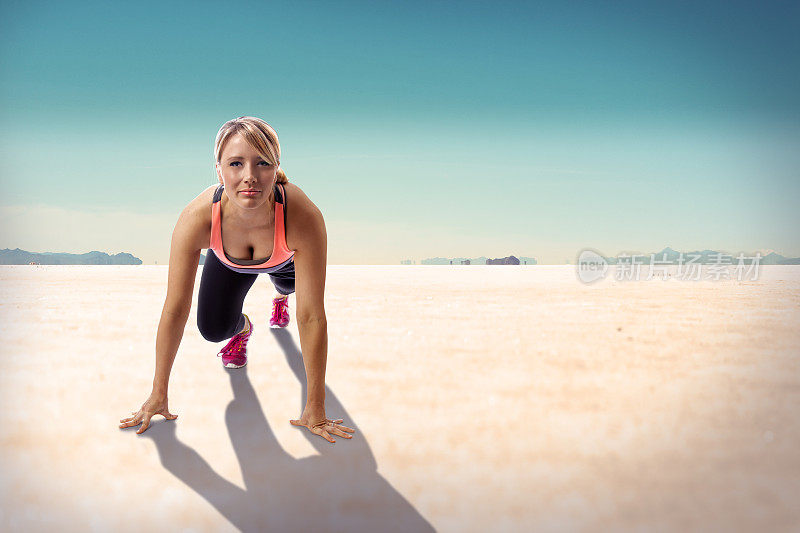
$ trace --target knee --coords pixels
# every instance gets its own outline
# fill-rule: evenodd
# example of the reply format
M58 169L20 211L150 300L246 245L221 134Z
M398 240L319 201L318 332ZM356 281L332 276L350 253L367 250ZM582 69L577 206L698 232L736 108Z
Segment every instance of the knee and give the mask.
M212 342L221 342L231 337L230 330L233 329L222 321L215 321L203 320L198 316L198 329L205 340Z
M295 292L295 285L294 280L278 280L274 285L277 292L284 295L288 295Z

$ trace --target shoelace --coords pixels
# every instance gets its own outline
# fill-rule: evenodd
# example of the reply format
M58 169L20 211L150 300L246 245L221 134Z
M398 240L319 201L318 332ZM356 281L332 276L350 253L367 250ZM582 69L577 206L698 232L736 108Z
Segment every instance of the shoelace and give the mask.
M283 320L287 314L288 300L288 296L287 298L275 299L273 301L273 318L277 320Z
M217 356L226 356L239 355L246 347L250 334L250 329L245 333L240 333L234 336L229 342L221 351Z

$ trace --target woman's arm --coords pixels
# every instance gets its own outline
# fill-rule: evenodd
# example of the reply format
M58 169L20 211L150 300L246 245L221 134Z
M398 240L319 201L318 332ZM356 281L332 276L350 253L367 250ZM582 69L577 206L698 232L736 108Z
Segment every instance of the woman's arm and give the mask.
M324 293L326 273L327 247L327 236L323 215L315 205L310 204L310 208L305 210L302 223L303 232L296 249L294 259L295 265L297 321L308 384L306 403L324 409L325 391L325 376L327 352L327 322L324 305Z
M325 412L325 376L328 344L326 315L324 305L324 296L327 255L327 235L324 221L321 211L298 189L299 194L295 194L295 214L300 214L291 221L299 229L294 258L295 266L295 282L297 309L296 318L300 335L300 340L307 380L307 395L305 408L299 419L289 420L291 424L306 427L330 442L335 443L331 435L350 439L355 430L341 424L342 419L332 420L327 418Z
M169 419L176 419L177 415L170 414L168 406L168 384L171 368L183 335L186 322L190 313L194 283L201 249L207 246L210 221L210 198L206 199L211 187L193 200L182 212L173 231L171 245L169 265L167 294L156 336L156 361L152 392L140 409L131 416L120 420L120 429L142 424L136 434L141 434L149 427L150 419L156 414L160 414Z
M205 218L194 202L183 210L173 231L170 252L167 293L158 328L156 343L156 364L152 393L167 396L169 377L174 360L181 341L191 308L194 284L200 255L202 235L205 230Z

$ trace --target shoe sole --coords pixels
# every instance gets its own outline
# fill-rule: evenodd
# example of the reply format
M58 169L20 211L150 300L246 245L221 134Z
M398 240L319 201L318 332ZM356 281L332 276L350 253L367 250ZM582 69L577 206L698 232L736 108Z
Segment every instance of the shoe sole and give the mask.
M232 369L241 368L247 364L247 362L246 362L243 364L238 366L231 362L226 365L224 365L224 368L230 368Z

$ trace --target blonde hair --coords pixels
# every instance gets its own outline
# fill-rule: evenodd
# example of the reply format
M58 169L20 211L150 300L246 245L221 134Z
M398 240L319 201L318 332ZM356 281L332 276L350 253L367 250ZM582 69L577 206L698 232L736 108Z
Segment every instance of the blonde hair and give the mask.
M276 131L266 122L260 118L248 116L242 116L224 123L217 133L215 143L215 162L220 163L223 148L226 142L232 135L241 134L245 140L264 160L277 167L277 183L288 183L288 178L283 170L279 168L280 162L280 146Z

